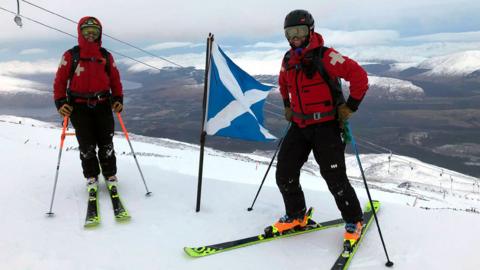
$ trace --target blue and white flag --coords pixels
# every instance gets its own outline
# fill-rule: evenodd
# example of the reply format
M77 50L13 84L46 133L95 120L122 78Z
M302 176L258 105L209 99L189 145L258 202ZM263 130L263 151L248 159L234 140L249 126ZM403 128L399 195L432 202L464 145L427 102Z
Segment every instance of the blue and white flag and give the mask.
M208 135L220 136L237 138L246 140L259 141L272 140L276 139L264 126L263 107L267 96L272 86L263 85L256 80L240 68L213 42L211 52L211 57L208 81L207 108L205 123L205 130Z

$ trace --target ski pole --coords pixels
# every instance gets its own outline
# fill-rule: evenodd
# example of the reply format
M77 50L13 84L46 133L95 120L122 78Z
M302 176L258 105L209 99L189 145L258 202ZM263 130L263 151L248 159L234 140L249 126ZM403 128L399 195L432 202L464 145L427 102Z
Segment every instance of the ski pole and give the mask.
M56 174L55 174L53 190L51 199L50 208L49 212L45 213L49 216L53 216L54 214L52 211L55 194L58 179L60 163L61 161L62 151L66 135L66 131L68 124L68 116L65 116L63 120L63 125L59 150L58 159L56 169Z
M125 126L122 118L119 112L117 112L117 116L119 120L121 126L129 145L131 150L131 152L134 158L144 184L146 191L146 196L150 196L152 192L149 191L143 174L139 164L135 153L133 147L129 138L128 132Z
M253 201L251 206L246 210L251 211L253 210L253 207L262 188L270 169L276 156L283 141L285 136L289 129L291 124L290 125L290 121L284 132L282 137L279 141L277 145L276 149L268 167L260 185L260 186Z
M346 129L345 131L349 136L351 140L351 144L355 152L356 157L361 173L364 183L370 204L372 208L373 209L373 204L371 196L365 176L363 168L360 160L358 151L356 143L353 135L352 135L350 126L348 122L345 122L344 128ZM375 210L373 210L373 213L376 224L380 237L383 247L387 260L386 264L384 264L388 267L390 267L394 265L394 263L390 260L386 247L380 227L377 215Z

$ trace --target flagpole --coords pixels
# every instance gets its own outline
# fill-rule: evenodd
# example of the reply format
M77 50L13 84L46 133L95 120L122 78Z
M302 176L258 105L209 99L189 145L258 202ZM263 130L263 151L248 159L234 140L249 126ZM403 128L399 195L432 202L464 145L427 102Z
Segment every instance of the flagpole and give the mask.
M196 204L196 212L200 211L201 194L203 173L204 146L207 134L205 130L205 123L207 111L207 103L209 83L210 68L211 56L211 50L212 44L214 37L210 32L207 39L206 58L206 64L205 71L204 86L203 103L202 105L203 111L201 127L200 144L199 172L198 175L197 197Z

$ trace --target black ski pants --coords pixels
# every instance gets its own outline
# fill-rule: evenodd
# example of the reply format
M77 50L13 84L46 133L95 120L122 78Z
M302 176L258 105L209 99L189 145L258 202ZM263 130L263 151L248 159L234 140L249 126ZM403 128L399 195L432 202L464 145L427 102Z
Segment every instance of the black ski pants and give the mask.
M80 156L83 172L85 178L96 177L100 174L100 165L102 170L102 174L106 177L116 175L117 170L116 165L116 159L112 140L114 133L114 124L113 113L111 107L110 102L106 102L98 103L94 105L83 103L74 103L74 108L70 118L71 122L75 129L76 136L79 144ZM96 150L98 146L98 159Z
M301 168L307 160L309 155L312 150L316 161L320 167L320 172L335 200L337 206L341 213L343 219L348 223L353 223L362 220L363 216L359 201L353 188L350 183L346 173L345 158L344 152L345 146L341 138L341 131L337 121L329 121L327 122L311 125L301 129L293 122L287 133L281 146L278 156L278 160L276 174L276 180L284 201L287 215L294 217L299 217L304 215L306 208L304 194L299 181Z

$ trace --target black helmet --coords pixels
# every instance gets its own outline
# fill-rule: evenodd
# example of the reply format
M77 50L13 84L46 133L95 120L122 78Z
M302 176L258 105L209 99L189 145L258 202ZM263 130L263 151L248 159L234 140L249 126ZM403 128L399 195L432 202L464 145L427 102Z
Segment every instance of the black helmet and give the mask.
M314 21L313 17L308 11L304 10L294 10L287 14L285 18L284 25L284 29L288 27L299 25L306 25L309 27L310 31L313 31L314 27Z

